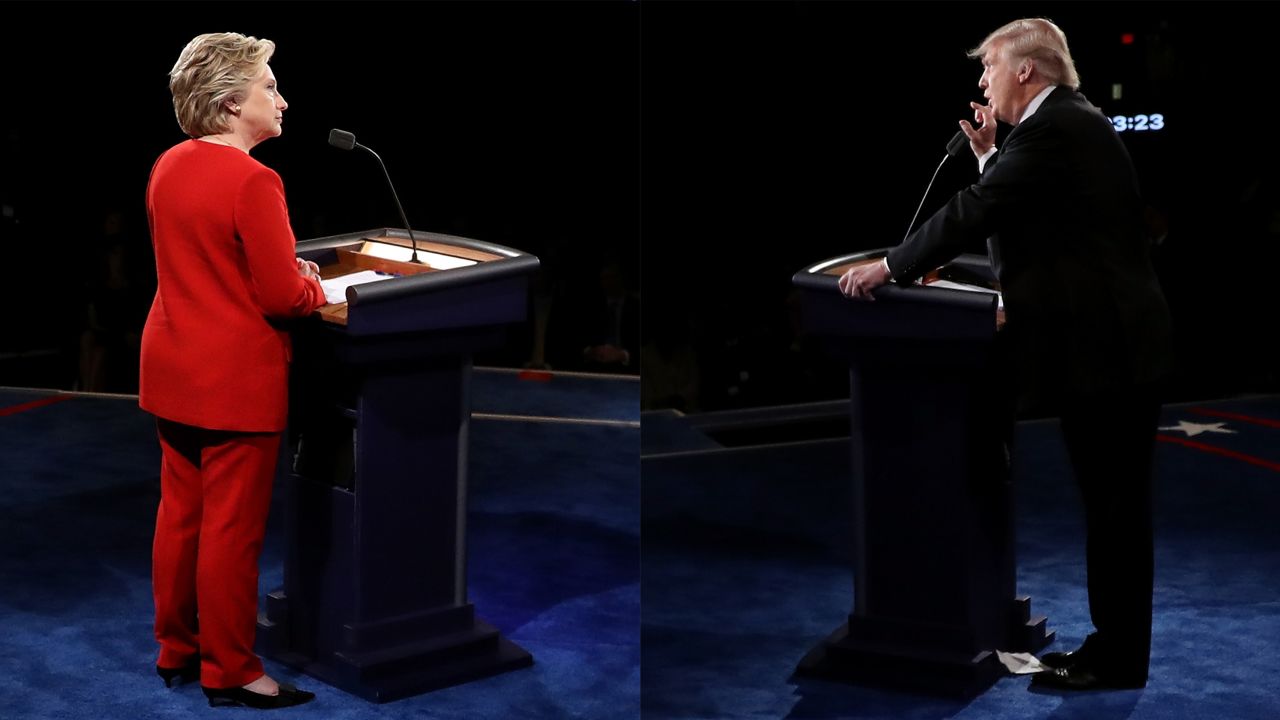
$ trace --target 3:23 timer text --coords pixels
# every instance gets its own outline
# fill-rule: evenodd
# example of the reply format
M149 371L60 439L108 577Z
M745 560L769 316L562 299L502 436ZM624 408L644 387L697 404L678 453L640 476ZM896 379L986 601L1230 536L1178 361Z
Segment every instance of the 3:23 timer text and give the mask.
M1115 115L1110 118L1117 132L1134 131L1132 132L1155 131L1163 129L1165 125L1164 114L1158 114Z

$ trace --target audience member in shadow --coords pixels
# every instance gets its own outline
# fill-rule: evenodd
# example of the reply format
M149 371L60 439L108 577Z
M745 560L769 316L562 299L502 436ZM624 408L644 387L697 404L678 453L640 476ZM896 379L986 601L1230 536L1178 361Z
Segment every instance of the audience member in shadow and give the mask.
M106 211L102 221L101 232L92 239L88 252L90 273L86 283L86 301L84 311L84 329L80 335L79 389L88 392L136 393L141 334L154 292L154 261L148 239L130 231L125 213L114 207Z
M630 290L622 265L617 260L607 260L599 266L592 286L575 291L571 288L551 311L549 341L555 344L552 364L559 369L598 373L635 374L639 372L639 341L640 299L638 294Z
M641 410L674 409L687 414L700 410L698 357L692 342L693 330L687 313L678 311L657 314L645 324L642 349L641 376Z
M550 370L551 366L548 362L547 333L552 305L552 296L546 268L542 267L531 279L529 320L527 325L529 356L522 366L527 369L538 370Z

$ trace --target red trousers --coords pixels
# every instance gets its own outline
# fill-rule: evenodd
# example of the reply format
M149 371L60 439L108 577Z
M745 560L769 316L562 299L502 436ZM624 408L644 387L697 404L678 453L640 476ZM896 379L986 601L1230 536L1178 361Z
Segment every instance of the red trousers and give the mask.
M258 605L258 568L281 437L279 433L247 433L209 430L158 419L158 434L162 450L161 491L153 548L153 589L155 605L155 635L161 647L157 665L174 669L200 658L202 686L213 688L245 686L263 674L262 662L253 651Z

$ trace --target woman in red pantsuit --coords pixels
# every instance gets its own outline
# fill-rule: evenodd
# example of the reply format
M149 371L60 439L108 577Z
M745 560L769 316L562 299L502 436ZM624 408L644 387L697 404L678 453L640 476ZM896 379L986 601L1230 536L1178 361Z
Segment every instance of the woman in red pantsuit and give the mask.
M190 139L168 150L154 164L147 190L147 206L157 265L158 289L142 337L140 406L156 416L162 453L161 492L153 550L155 633L161 647L156 670L166 682L199 678L211 705L246 705L265 709L300 704L315 696L271 679L252 650L256 625L258 560L262 545L281 434L285 426L290 340L278 321L307 315L325 303L315 264L297 259L280 176L247 154L258 142L281 135L285 103L268 62L276 46L272 42L234 33L199 35L184 48L169 77L178 122Z

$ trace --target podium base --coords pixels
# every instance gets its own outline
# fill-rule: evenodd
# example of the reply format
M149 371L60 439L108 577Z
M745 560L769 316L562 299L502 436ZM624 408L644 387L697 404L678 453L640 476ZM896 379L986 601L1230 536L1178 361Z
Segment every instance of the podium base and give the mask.
M795 675L911 692L952 697L971 698L981 694L1008 672L992 651L982 651L972 657L946 653L914 652L908 648L876 646L849 639L849 628L846 622L807 654L798 665Z
M286 647L286 628L260 615L258 622L259 644L266 648L265 656L345 691L373 702L387 702L530 666L534 663L531 654L500 635L497 629L478 619L470 630L407 643L396 647L361 653L331 653L325 658L312 657Z
M807 654L798 665L796 675L950 697L972 698L986 690L1007 672L992 649L981 651L974 655L962 652L922 648L931 632L910 626L882 621L863 621L854 637L850 637L850 623L846 622ZM1053 641L1056 632L1047 630L1047 619L1043 616L1030 616L1030 597L1023 596L1013 599L1004 651L1036 653Z

